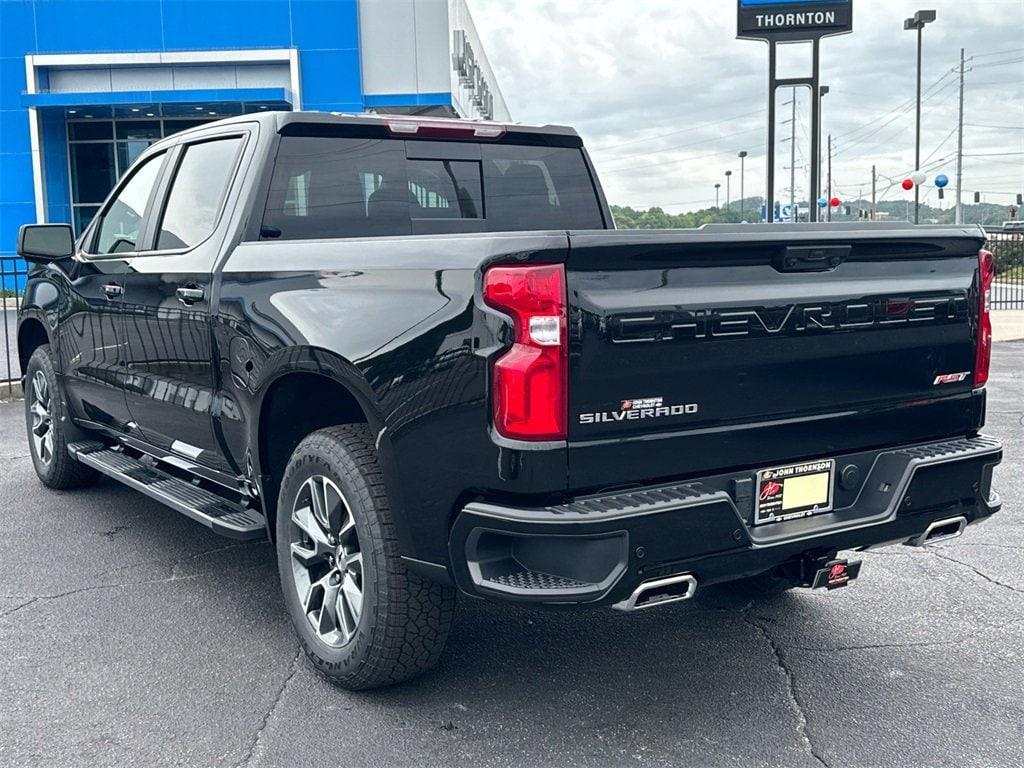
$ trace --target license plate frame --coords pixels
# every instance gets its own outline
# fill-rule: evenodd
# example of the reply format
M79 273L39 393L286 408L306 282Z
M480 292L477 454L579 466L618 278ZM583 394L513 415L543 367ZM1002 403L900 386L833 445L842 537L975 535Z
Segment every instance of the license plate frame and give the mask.
M810 461L771 467L759 470L756 475L756 492L753 525L760 525L807 517L833 511L836 459L819 459ZM786 481L790 481L791 500L786 502Z

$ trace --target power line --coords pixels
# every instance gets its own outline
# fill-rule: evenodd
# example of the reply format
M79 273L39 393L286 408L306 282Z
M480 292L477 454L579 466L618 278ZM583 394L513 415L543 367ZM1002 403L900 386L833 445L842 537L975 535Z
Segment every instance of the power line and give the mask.
M619 156L602 161L604 164L616 162L627 159L665 153L676 150L717 142L729 138L733 138L755 132L759 132L763 130L760 126L739 132L697 141L679 145L675 145L659 149Z
M1010 126L1012 125L998 125L973 123L967 123L966 126L978 128L1002 130L1024 130L1024 125Z
M763 113L767 110L763 108L755 111L696 125L662 134L650 137L644 137L617 143L611 147L591 148L591 152L603 152L609 149L616 149L631 144L644 141L653 141L670 136L677 135L681 133L691 132L702 128L709 127L752 116Z
M973 55L972 58L983 58L1016 53L1024 53L1024 48L1017 48L1013 49L1010 49Z

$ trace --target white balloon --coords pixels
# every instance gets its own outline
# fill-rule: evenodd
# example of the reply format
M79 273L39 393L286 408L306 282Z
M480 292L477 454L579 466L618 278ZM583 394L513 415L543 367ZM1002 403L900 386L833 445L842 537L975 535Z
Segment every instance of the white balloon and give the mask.
M922 172L918 171L911 175L911 179L915 184L919 186L924 184L927 179L926 174Z

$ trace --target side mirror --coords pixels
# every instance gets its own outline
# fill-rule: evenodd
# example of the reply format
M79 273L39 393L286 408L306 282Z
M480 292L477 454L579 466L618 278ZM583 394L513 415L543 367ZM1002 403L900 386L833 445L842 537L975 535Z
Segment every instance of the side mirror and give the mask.
M66 224L29 224L20 226L17 244L17 254L27 261L38 263L46 263L71 257L74 253L74 237L72 227Z

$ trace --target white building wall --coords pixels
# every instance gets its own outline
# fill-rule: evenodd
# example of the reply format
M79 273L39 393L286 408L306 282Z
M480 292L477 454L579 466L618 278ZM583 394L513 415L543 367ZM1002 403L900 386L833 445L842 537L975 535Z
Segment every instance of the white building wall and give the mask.
M466 39L472 49L476 65L479 67L482 80L486 83L490 98L493 119L497 121L511 121L510 114L476 28L466 0L448 0L449 8L449 22L448 43L450 50L457 30L464 31ZM460 114L478 116L478 109L474 104L473 97L477 89L471 81L468 85L452 65L451 72L451 86L454 103Z
M359 8L361 61L364 94L391 94L443 93L450 91L447 0L361 0Z
M492 98L494 120L510 120L509 113L481 43L465 0L360 0L360 45L364 95L377 96L384 95L413 96L419 94L451 94L452 105L458 114L467 117L482 117L480 107L474 102L473 94L480 89L457 73L453 47L457 30L463 31L473 53L473 58Z

